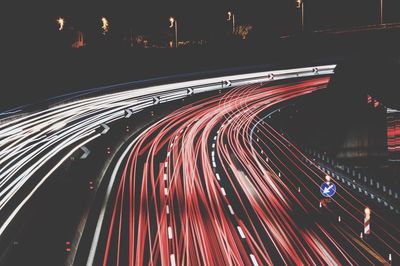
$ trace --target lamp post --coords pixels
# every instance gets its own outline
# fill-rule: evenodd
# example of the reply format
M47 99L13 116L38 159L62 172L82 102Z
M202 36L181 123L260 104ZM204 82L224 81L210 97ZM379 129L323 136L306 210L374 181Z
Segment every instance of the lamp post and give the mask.
M385 1L381 0L380 1L380 24L383 24L383 19L384 21L383 17L384 15L383 11L384 13L383 2Z
M235 14L232 12L230 11L226 14L228 14L228 18L227 21L232 21L232 34L236 33L235 32Z
M301 18L302 32L304 32L304 1L302 1L301 8Z
M304 32L304 0L296 0L296 7L297 9L301 9L301 31Z
M175 48L178 48L178 27L177 20L175 18L171 17L170 16L169 23L170 21L170 26L168 27L173 28L174 26L175 32Z

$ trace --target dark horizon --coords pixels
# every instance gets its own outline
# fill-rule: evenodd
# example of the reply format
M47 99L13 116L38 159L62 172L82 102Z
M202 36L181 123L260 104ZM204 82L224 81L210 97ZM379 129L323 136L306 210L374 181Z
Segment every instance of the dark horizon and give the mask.
M234 11L237 25L249 25L253 27L251 34L256 35L256 39L265 39L300 32L300 9L296 9L296 0L262 1L230 1L224 0L217 3L210 1L197 2L181 1L160 1L142 2L126 1L121 3L109 2L89 2L81 3L74 1L64 1L44 3L21 4L15 3L10 6L15 12L8 12L5 18L6 23L5 32L9 31L16 41L26 47L35 46L37 41L48 44L51 49L60 34L56 20L59 16L65 18L65 31L81 31L88 37L96 42L101 36L101 17L106 17L110 22L109 40L118 39L131 30L136 34L145 35L152 39L159 40L169 39L172 34L169 25L168 19L172 16L179 20L179 36L181 40L192 39L196 40L203 39L213 41L228 33L231 25L227 20L227 11ZM310 0L305 2L305 30L309 31L321 29L379 24L379 0L370 0L366 1L358 0ZM384 0L384 19L386 23L400 22L400 14L395 11L400 9L400 2L395 0Z

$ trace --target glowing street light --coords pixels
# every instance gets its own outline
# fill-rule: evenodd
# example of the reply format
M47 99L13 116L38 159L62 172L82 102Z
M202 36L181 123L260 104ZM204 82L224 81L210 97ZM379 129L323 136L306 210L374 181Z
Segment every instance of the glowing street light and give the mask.
M174 28L175 30L175 47L178 48L178 26L177 21L174 17L170 17L169 20L170 24L169 28Z
M172 17L169 18L170 26L169 25L170 28L174 27L174 25L175 19Z
M101 34L105 35L109 30L109 24L108 20L104 17L101 18L102 23L102 27L101 27L103 31L103 33Z
M59 26L58 30L61 31L63 30L65 22L64 18L60 17L56 20Z
M232 21L232 34L236 33L235 32L235 14L232 12L230 11L226 14L228 14L228 18L227 21Z

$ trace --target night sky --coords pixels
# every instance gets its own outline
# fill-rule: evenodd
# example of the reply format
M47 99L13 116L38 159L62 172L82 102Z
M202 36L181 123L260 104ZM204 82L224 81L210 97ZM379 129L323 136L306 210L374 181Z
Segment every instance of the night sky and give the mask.
M321 55L362 53L362 58L372 55L377 56L377 52L398 51L398 37L390 34L384 39L376 32L365 43L363 38L338 40L332 43L327 39L316 45L311 35L305 34L297 38L282 39L285 45L281 45L280 36L300 32L300 10L295 8L295 0L211 0L196 1L140 0L122 1L60 0L22 1L14 0L2 5L2 39L0 46L2 75L1 82L7 85L7 96L0 98L1 106L13 106L19 103L27 103L33 100L61 94L67 91L176 73L202 71L212 68L218 68L265 64L279 60L307 62ZM379 0L306 0L306 31L346 26L376 24L379 20ZM169 16L175 16L179 22L179 40L206 39L211 44L200 49L120 49L124 34L132 30L134 35L143 35L166 46L167 41L173 40L173 31L169 27ZM248 40L237 43L230 40L226 41L218 38L232 37L230 23L226 21L228 11L232 11L236 14L237 24L251 24L253 28ZM400 22L400 0L385 0L385 22ZM77 30L84 32L86 45L84 49L70 49ZM101 34L101 16L108 17L110 24L110 32L105 36ZM65 31L59 33L56 19L61 16L66 20ZM103 50L110 47L115 49Z
M11 7L12 11L5 15L6 22L11 28L20 27L25 27L32 32L50 33L57 29L55 21L59 15L65 17L69 27L86 31L93 31L98 29L101 17L106 16L110 21L111 31L124 31L128 28L140 33L157 35L168 30L168 17L173 16L178 17L181 36L185 38L202 37L208 37L218 33L230 24L226 21L226 12L231 10L235 12L238 24L252 24L254 28L267 34L283 34L295 31L299 20L299 11L295 7L295 0L277 0L253 1L249 0L185 1L133 1L31 1L32 3L26 3L14 2ZM306 5L306 23L309 29L317 29L335 26L342 26L362 24L372 24L378 22L378 11L380 0L307 0ZM399 20L400 0L385 0L385 10L388 21Z

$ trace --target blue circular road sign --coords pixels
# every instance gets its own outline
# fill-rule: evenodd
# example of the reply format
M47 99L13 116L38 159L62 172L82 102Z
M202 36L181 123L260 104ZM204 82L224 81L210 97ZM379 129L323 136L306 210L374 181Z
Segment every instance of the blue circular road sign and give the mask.
M336 187L334 183L330 182L326 182L321 185L320 190L321 194L325 197L332 197L336 192Z

